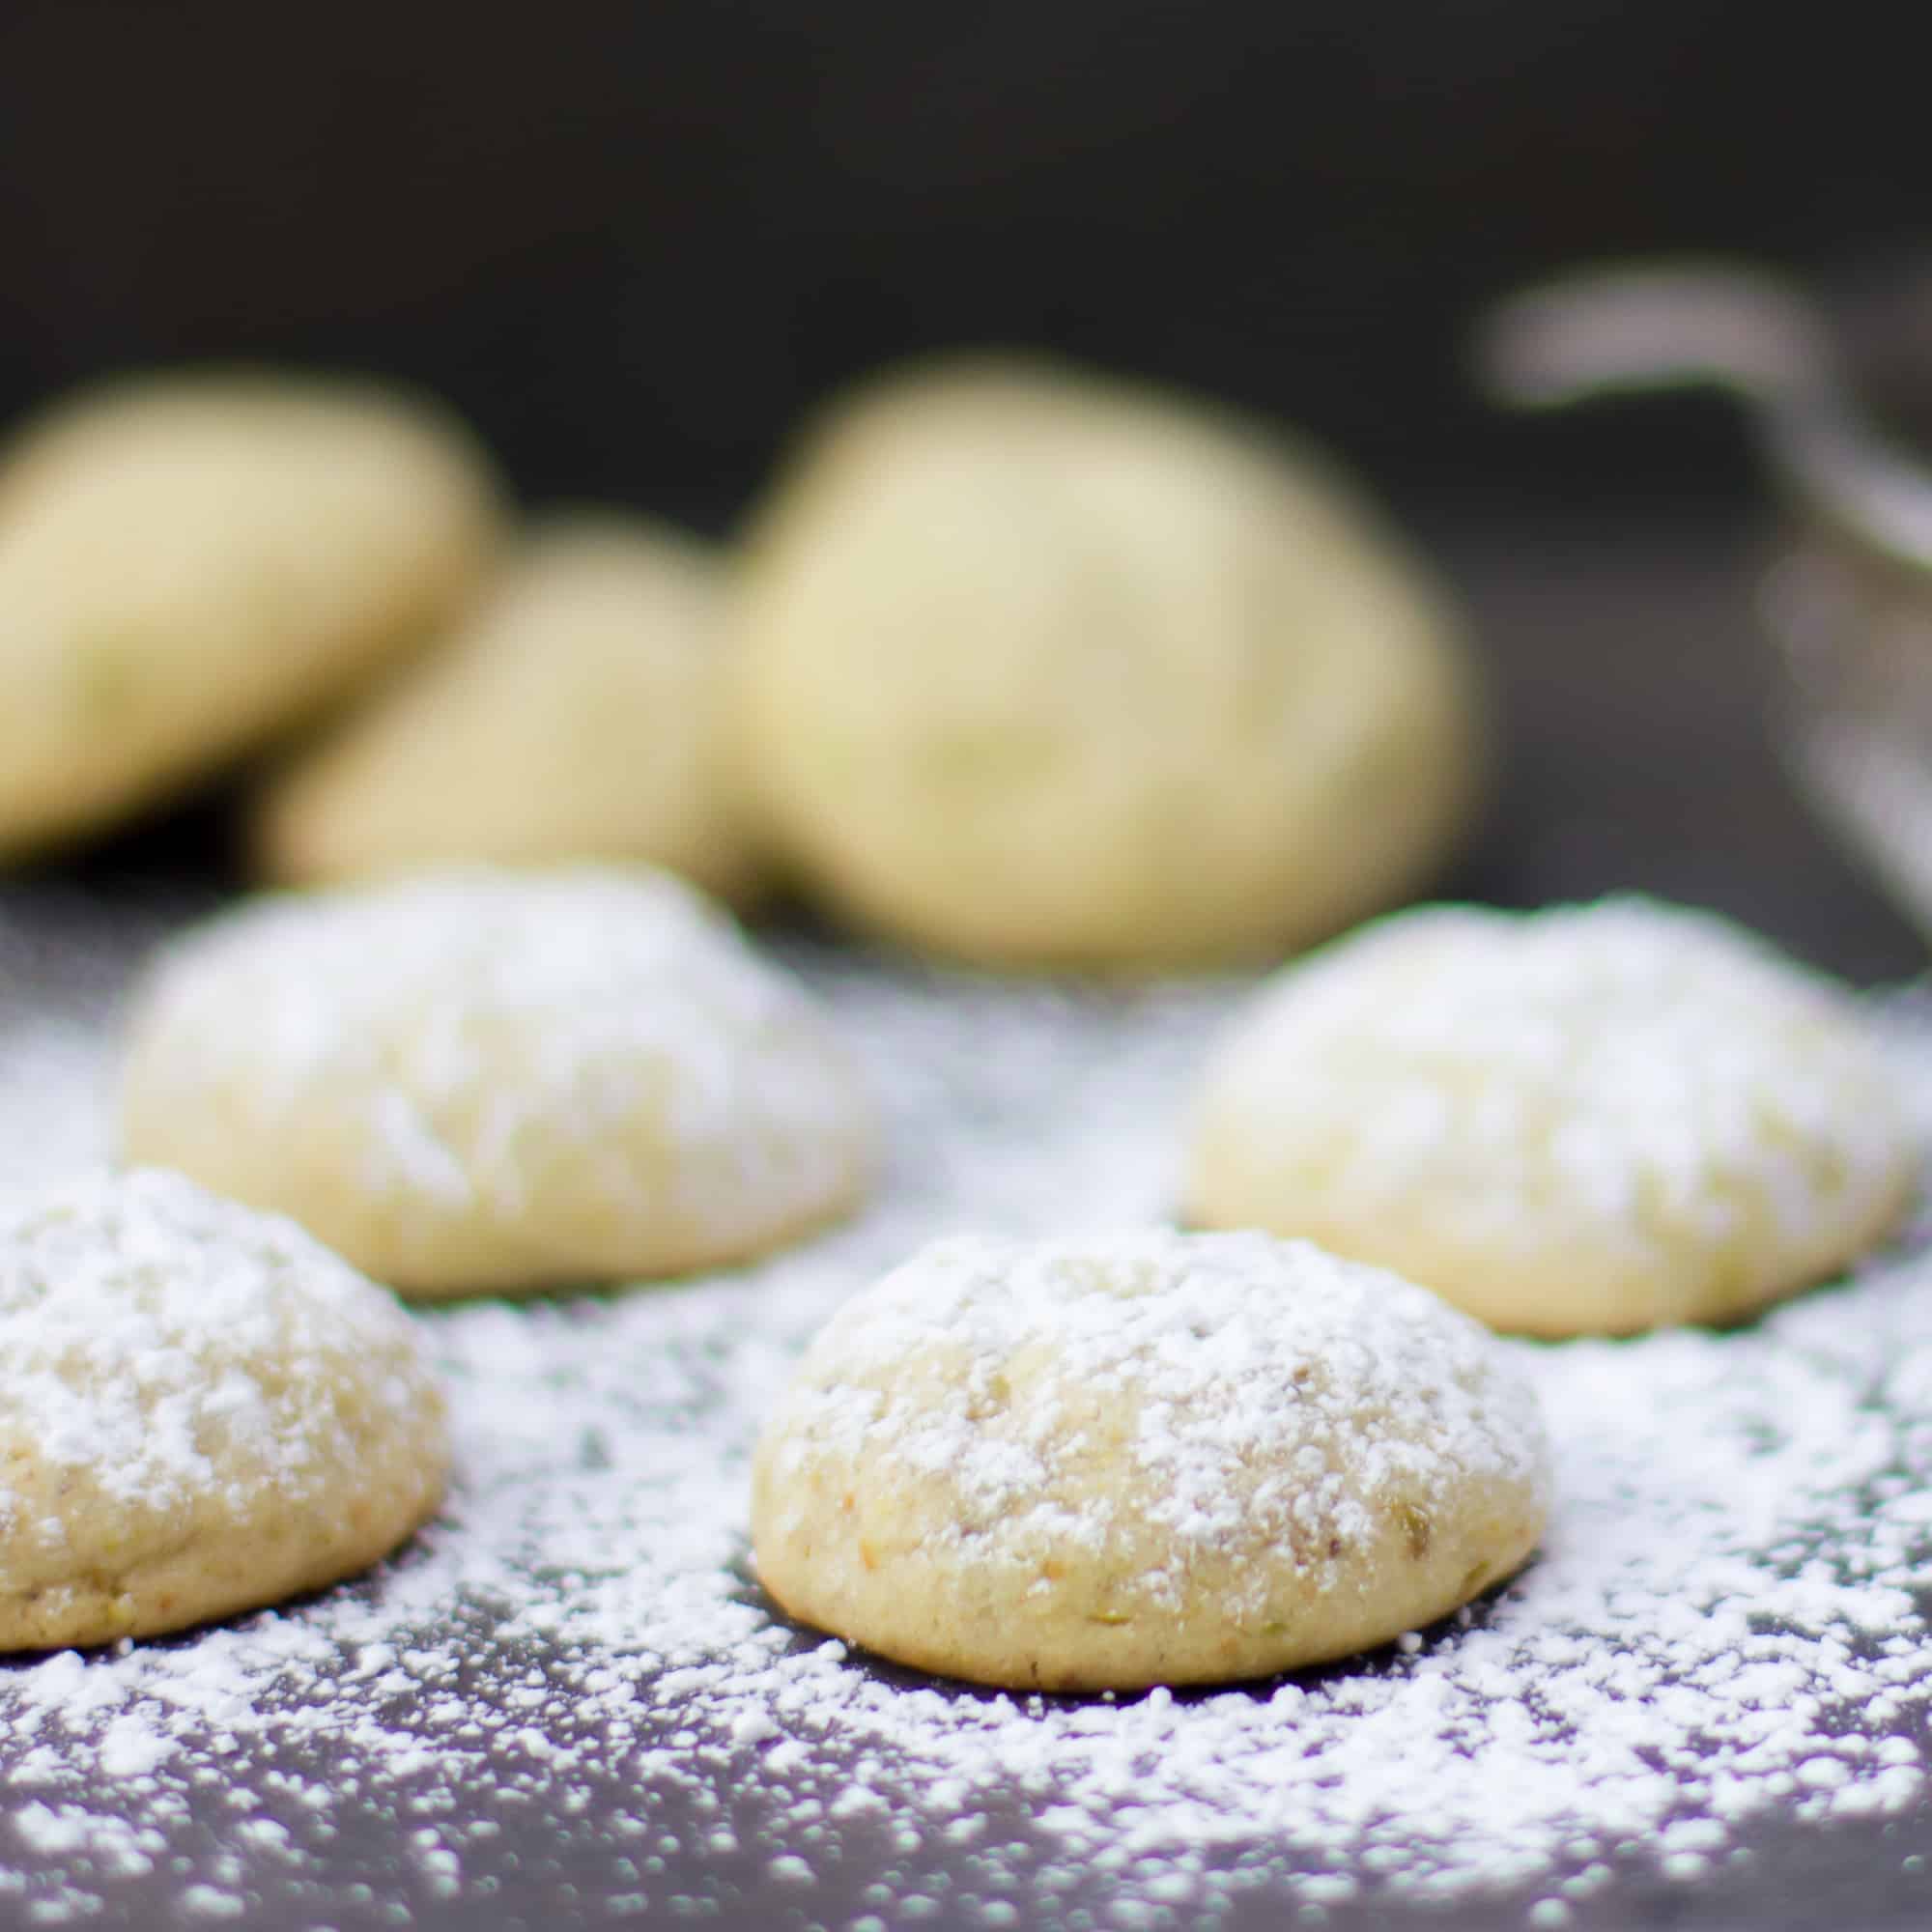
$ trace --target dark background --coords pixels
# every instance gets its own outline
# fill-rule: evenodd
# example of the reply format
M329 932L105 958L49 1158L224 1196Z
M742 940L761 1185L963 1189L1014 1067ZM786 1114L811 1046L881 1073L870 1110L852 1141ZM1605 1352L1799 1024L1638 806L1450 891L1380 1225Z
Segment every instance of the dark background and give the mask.
M1794 801L1760 729L1768 675L1747 602L1767 508L1743 432L1719 402L1693 398L1522 421L1487 408L1464 369L1470 316L1510 284L1580 258L1665 250L1753 254L1799 272L1835 302L1872 397L1901 421L1932 422L1932 256L1915 256L1932 203L1926 75L1901 7L1754 8L1730 0L791 0L281 7L251 0L0 0L0 418L107 366L207 355L302 359L387 370L443 390L480 426L528 497L611 497L726 527L810 400L880 359L951 342L1032 343L1241 400L1315 431L1363 469L1461 583L1498 675L1507 762L1490 833L1455 888L1521 903L1635 884L1726 907L1826 963L1868 980L1918 970L1923 944L1849 871Z
M1345 448L1389 490L1565 494L1584 509L1625 501L1625 476L1656 490L1741 488L1738 440L1714 408L1657 422L1525 428L1492 419L1467 392L1458 355L1470 309L1517 278L1582 256L1670 248L1755 252L1853 288L1888 274L1932 210L1925 68L1904 43L1912 8L1741 7L1736 0L553 0L548 4L264 6L257 0L0 0L0 414L108 364L205 354L306 357L393 370L442 388L480 424L528 492L630 496L717 522L739 504L803 402L878 358L954 340L1037 343L1237 397L1304 424Z

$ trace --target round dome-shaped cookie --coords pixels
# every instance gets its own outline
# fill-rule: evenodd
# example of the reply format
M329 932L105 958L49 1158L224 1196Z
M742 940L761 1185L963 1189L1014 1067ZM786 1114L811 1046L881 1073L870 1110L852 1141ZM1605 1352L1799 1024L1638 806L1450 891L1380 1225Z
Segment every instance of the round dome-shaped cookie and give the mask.
M1734 1319L1833 1273L1893 1228L1916 1186L1916 1148L1899 1099L1848 995L1731 923L1710 915L1629 896L1527 915L1445 905L1396 915L1279 974L1232 1026L1206 1074L1192 1128L1185 1203L1195 1222L1296 1235L1409 1276L1498 1328L1558 1336Z
M919 948L1001 965L1138 970L1282 952L1407 895L1465 826L1479 759L1472 673L1447 602L1422 566L1323 461L1204 405L1040 364L970 361L894 376L835 406L794 457L744 546L734 601L736 744L744 786L803 880L858 923Z
M0 1650L57 1648L161 1633L295 1596L362 1570L406 1539L439 1505L450 1462L443 1407L416 1330L395 1301L287 1221L213 1198L176 1174L141 1172L87 1178L0 1215Z
M106 383L34 418L0 452L0 855L30 851L114 822L228 761L329 701L452 616L481 579L501 515L492 469L469 435L443 412L414 397L353 381L211 371Z
M625 858L656 863L736 901L754 895L760 867L725 776L722 727L721 571L707 544L642 517L583 512L550 519L518 549L477 605L431 650L270 781L258 801L253 840L265 872L282 882L307 884L465 862L526 864Z
M221 1194L286 1212L380 1281L423 1297L683 1272L751 1257L845 1212L862 1191L868 1166L867 1110L824 1016L804 989L752 952L729 921L681 881L646 868L579 867L534 874L476 868L250 902L172 943L136 999L121 1086L122 1137L128 1157L176 1167Z
M1024 1689L1066 1690L1218 1681L1264 1675L1368 1649L1445 1614L1521 1565L1539 1538L1548 1507L1547 1449L1534 1397L1492 1337L1431 1294L1385 1273L1259 1234L1195 1235L1150 1231L1026 1245L972 1237L935 1243L842 1307L815 1339L767 1423L753 1462L753 1536L759 1577L789 1613L888 1657L943 1674Z

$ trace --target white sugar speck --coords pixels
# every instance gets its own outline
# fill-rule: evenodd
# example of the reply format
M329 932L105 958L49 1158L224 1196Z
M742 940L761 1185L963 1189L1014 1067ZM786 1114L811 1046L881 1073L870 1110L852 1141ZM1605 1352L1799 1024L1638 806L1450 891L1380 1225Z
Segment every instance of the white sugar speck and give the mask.
M210 1918L235 1918L243 1916L247 1908L243 1898L210 1886L197 1884L187 1888L182 1896L181 1905L185 1913Z

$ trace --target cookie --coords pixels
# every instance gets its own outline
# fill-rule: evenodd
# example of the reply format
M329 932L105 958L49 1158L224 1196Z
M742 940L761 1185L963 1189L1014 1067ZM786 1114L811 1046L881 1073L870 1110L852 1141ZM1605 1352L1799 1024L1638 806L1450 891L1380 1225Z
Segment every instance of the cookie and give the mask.
M416 1332L396 1302L286 1221L214 1199L175 1174L141 1172L89 1178L0 1214L0 1651L82 1646L170 1631L283 1600L361 1571L404 1541L439 1506L449 1463L443 1406Z
M935 1243L841 1308L813 1342L767 1423L753 1462L753 1536L759 1578L790 1614L887 1657L937 1673L1031 1690L1126 1689L1257 1677L1368 1649L1445 1614L1522 1565L1543 1530L1548 1492L1547 1448L1533 1394L1481 1326L1397 1277L1258 1234L1191 1236L1152 1231L1026 1245L972 1237Z
M1274 958L1405 896L1435 867L1467 824L1478 775L1478 700L1456 617L1433 578L1327 465L1305 449L1178 398L1034 362L962 362L898 374L838 403L797 449L747 537L734 589L734 739L743 787L801 881L856 924L912 947L999 966L1140 971L1245 957Z
M760 866L726 782L722 745L721 572L707 544L646 519L613 512L551 519L517 549L481 601L430 651L268 781L257 803L253 841L262 871L278 882L308 884L466 862L526 864L619 858L654 862L737 902L754 895Z
M0 452L0 856L24 855L107 826L164 799L329 701L453 616L480 581L496 538L499 512L493 473L468 433L432 405L368 384L285 376L201 372L103 384L28 423Z
M248 902L168 946L134 1001L121 1086L122 1141L128 1158L174 1166L219 1193L287 1213L381 1282L423 1297L679 1273L749 1258L843 1214L862 1194L869 1165L867 1109L842 1052L806 990L753 953L726 917L672 876L645 868L580 867L527 874L479 868Z
M1834 1273L1894 1227L1915 1190L1916 1150L1901 1102L1848 994L1716 916L1630 896L1528 915L1436 906L1395 916L1278 975L1231 1027L1204 1080L1191 1129L1185 1202L1196 1222L1294 1235L1411 1276L1494 1326L1552 1337L1732 1320Z

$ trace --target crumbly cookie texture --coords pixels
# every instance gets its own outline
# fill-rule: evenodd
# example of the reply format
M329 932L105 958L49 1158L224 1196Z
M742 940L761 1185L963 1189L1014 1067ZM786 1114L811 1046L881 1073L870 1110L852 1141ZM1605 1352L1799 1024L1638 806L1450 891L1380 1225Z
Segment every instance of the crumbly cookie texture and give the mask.
M433 404L369 383L210 370L104 383L35 417L0 450L0 856L28 853L112 824L159 801L331 701L451 618L480 582L500 530L500 495L491 468L468 432Z
M734 594L734 741L742 785L804 882L855 923L919 949L1000 965L1131 972L1236 958L1275 958L1408 895L1466 827L1479 769L1479 696L1450 600L1377 514L1315 454L1195 403L1042 363L966 360L896 374L838 403L804 440L747 535Z
M1412 1277L1497 1327L1553 1336L1734 1319L1833 1274L1894 1228L1915 1193L1917 1147L1901 1099L1849 996L1715 916L1629 896L1528 915L1437 906L1398 915L1281 974L1232 1025L1206 1075L1192 1127L1185 1199L1196 1222L1301 1236Z
M661 865L736 902L754 897L762 872L757 852L726 781L723 737L724 655L720 618L722 572L708 544L668 526L626 513L582 511L550 518L511 554L487 591L425 656L267 781L254 809L253 841L260 867L278 883L316 883L469 862L526 864L632 858Z
M1028 1245L967 1237L933 1244L840 1309L814 1341L764 1430L753 1465L753 1528L758 1574L790 1613L890 1657L935 1672L1017 1688L1071 1690L1243 1679L1362 1651L1443 1615L1521 1566L1541 1534L1548 1507L1547 1447L1534 1398L1491 1336L1426 1292L1382 1272L1258 1234L1188 1235L1152 1231Z
M166 1632L297 1595L364 1569L407 1538L439 1505L450 1461L442 1403L415 1329L395 1301L289 1222L213 1198L176 1174L142 1171L87 1178L0 1217L0 1650L57 1648Z
M482 867L311 895L270 895L218 918L169 946L134 1001L121 1087L122 1144L129 1157L174 1165L223 1194L287 1212L376 1278L415 1296L499 1292L682 1272L756 1255L844 1213L863 1192L870 1167L869 1111L842 1051L808 992L751 950L727 918L679 880L649 868L576 867L528 874Z

